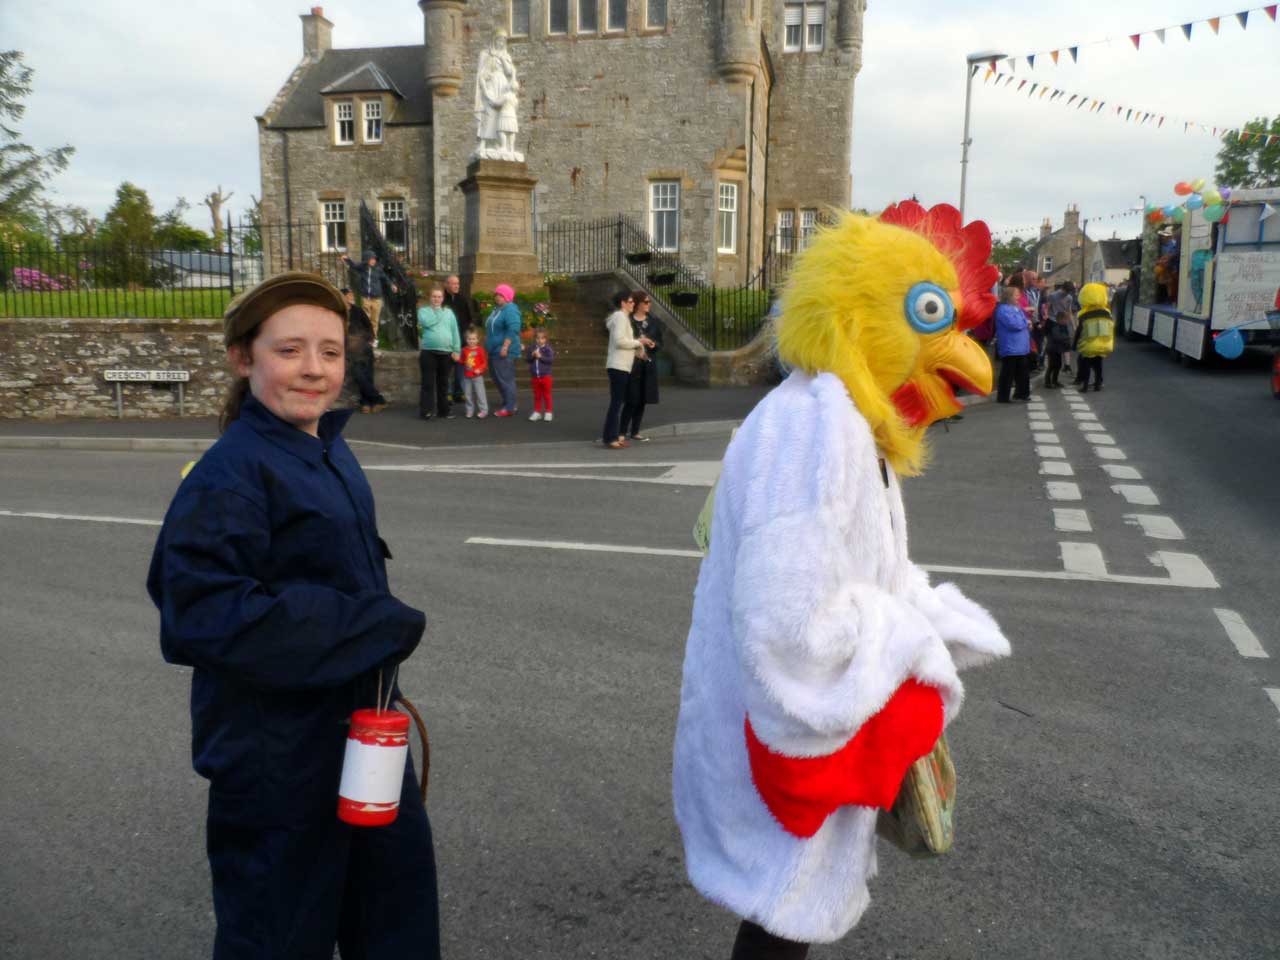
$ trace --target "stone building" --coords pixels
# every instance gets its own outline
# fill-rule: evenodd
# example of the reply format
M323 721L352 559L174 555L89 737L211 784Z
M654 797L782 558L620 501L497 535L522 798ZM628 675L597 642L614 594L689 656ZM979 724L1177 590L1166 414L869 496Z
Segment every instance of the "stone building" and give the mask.
M865 0L422 0L423 45L353 49L333 48L333 25L318 6L303 16L303 59L258 119L264 223L320 222L319 245L327 255L357 240L359 204L367 202L392 242L414 221L460 225L463 214L462 179L475 144L474 87L479 51L504 29L522 86L517 144L537 181L533 216L538 226L625 214L644 224L654 243L719 284L744 281L760 263L768 242L787 250L799 244L823 207L849 208L853 86L860 64Z
M1050 220L1047 216L1041 225L1039 240L1029 250L1023 261L1026 268L1034 270L1051 285L1069 280L1078 287L1088 280L1088 267L1094 260L1096 243L1087 236L1081 225L1078 205L1073 204L1066 209L1062 227L1055 231Z

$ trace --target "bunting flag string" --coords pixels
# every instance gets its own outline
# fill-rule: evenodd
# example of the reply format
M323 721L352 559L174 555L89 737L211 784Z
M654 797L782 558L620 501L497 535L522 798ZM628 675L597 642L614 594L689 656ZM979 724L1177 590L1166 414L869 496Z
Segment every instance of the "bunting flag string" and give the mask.
M1132 207L1126 209L1096 216L1082 216L1082 220L1086 220L1091 224L1122 220L1145 214L1142 207ZM1029 235L1034 239L1039 237L1042 224L1031 226L1010 227L991 231L993 237Z
M1255 138L1266 140L1266 145L1270 146L1280 139L1280 135L1264 132L1256 132L1232 125L1211 125L1192 119L1183 118L1119 104L1114 106L1114 116L1127 124L1136 121L1140 126L1156 119L1158 128L1162 128L1167 120L1181 121L1186 135L1194 130L1216 138L1227 135L1233 136L1246 143ZM992 83L994 87L1004 87L1020 93L1029 86L1027 93L1029 99L1046 99L1049 104L1065 98L1065 105L1080 110L1088 106L1089 113L1101 113L1109 102L1023 78L1019 79L1008 73L1001 73L988 68L983 83Z
M1069 52L1073 63L1077 63L1080 48L1114 43L1115 38L1107 37L1102 39L1058 47L1054 49L1037 51L1031 53L994 59L990 63L992 70L1002 60L1008 62L1010 71L1014 69L1018 60L1025 60L1029 69L1035 69L1037 59L1047 54L1054 66L1058 65L1061 52L1065 50ZM1161 44L1165 43L1167 31L1178 27L1187 41L1192 39L1194 27L1198 24L1207 24L1214 35L1219 35L1222 20L1230 15L1224 15L1176 24L1170 24L1163 27L1126 34L1135 51L1140 51L1142 37L1153 34ZM1280 4L1272 3L1235 12L1233 16L1242 30L1248 29L1250 14L1262 11L1273 23L1277 22L1277 14Z

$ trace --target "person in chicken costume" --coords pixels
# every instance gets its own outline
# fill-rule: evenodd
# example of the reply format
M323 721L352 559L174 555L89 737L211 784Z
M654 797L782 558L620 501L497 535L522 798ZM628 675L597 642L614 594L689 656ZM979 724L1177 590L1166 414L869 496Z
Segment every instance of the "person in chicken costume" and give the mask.
M892 206L877 219L846 214L798 257L782 298L777 333L779 357L793 372L752 411L727 448L713 508L709 549L700 569L687 645L673 765L673 798L691 882L704 896L743 917L732 958L802 958L811 943L836 941L854 926L869 903L867 881L875 874L877 810L891 808L907 768L928 752L961 705L963 689L956 670L1008 655L1010 646L993 618L950 583L934 587L909 558L899 479L922 471L925 427L960 410L953 387L985 395L991 390L991 364L979 345L963 333L992 314L997 268L988 265L991 233L980 221L963 227L958 210L942 204L927 211L913 200Z

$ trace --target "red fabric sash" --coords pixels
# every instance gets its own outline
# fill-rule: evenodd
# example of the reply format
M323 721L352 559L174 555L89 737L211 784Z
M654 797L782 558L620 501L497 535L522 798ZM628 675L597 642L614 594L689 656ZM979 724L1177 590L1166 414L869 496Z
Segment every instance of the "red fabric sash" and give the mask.
M758 739L747 716L744 726L753 783L770 812L788 832L803 839L813 836L832 812L846 804L890 809L909 765L932 749L943 729L943 704L937 689L909 679L900 686L885 706L867 721L842 748L825 756L797 758L776 753Z

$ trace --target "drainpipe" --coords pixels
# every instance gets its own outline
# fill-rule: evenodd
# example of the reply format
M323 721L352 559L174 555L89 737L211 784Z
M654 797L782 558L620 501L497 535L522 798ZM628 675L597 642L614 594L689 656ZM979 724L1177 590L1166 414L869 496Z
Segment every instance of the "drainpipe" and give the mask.
M283 182L285 197L286 238L289 269L293 269L293 247L291 201L291 192L289 172L289 156L287 131L282 129L280 132L282 147L283 175Z

